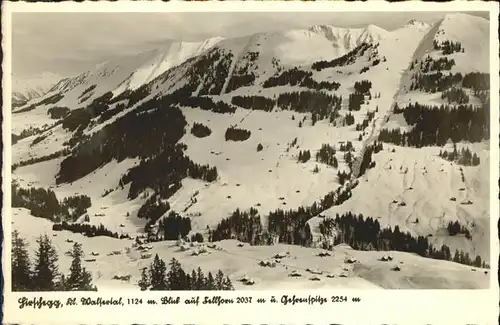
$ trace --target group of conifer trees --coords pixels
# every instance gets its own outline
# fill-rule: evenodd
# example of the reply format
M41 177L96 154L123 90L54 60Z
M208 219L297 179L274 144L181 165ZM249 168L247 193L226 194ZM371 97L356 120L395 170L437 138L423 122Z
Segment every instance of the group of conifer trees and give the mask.
M362 56L365 52L365 51L374 46L371 44L363 43L344 55L338 58L328 61L323 60L312 63L312 69L319 71L329 68L348 65L354 63L358 57Z
M276 75L271 77L263 83L263 87L267 88L286 85L303 87L311 89L320 90L326 89L331 91L336 90L340 87L340 83L336 82L330 82L326 81L318 82L311 77L313 76L312 72L307 72L299 69L295 67L291 69L283 71Z
M223 101L216 101L210 97L198 96L189 96L187 97L182 97L177 99L176 102L180 105L189 107L196 108L222 114L229 113L233 113L236 111L236 107L228 104Z
M345 123L347 126L352 125L355 123L355 119L353 115L351 113L347 113L345 117L344 116L345 120Z
M231 216L222 220L215 229L209 231L209 241L217 241L233 238L256 245L270 245L274 243L273 235L277 236L278 242L290 244L301 245L307 246L311 244L312 236L307 221L335 205L338 205L347 200L351 197L351 188L343 188L339 187L334 191L327 193L319 202L315 202L309 206L301 206L296 209L285 210L277 209L269 213L266 218L268 222L268 226L266 231L263 230L259 213L255 208L251 208L248 212L237 209ZM351 177L347 173L345 177Z
M454 144L454 149L451 151L441 150L439 154L440 157L449 161L452 161L465 166L476 166L480 164L480 159L476 153L472 153L469 148L462 148L459 152L457 149L456 144Z
M335 168L338 168L338 161L336 157L335 158L336 153L336 149L328 144L322 144L322 146L318 152L316 154L316 161L322 163L326 164Z
M457 52L464 52L464 48L462 46L461 42L455 42L447 40L443 41L444 42L439 42L436 40L433 41L434 49L437 50L441 50L443 55L448 55Z
M426 58L421 61L420 62L420 70L422 73L426 73L434 71L451 70L451 69L455 64L455 63L454 59L448 59L447 57L443 57L436 59L433 58L429 56L426 57ZM411 62L410 70L414 69L416 64L418 61L416 60Z
M74 221L79 217L84 214L91 205L91 198L85 195L82 195L67 197L61 203L57 198L54 191L50 189L38 188L33 187L28 189L20 188L16 183L12 183L12 207L19 207L29 209L31 214L36 217L44 218L55 222L62 221Z
M414 237L409 233L400 231L399 226L393 228L382 228L377 219L366 217L349 212L342 215L337 214L334 219L323 219L320 225L320 230L323 235L332 235L332 229L337 228L338 234L335 238L333 245L337 245L341 243L345 243L358 250L368 250L387 251L392 250L419 254L420 256L438 259L454 261L458 263L480 267L488 267L478 254L473 260L468 254L458 250L452 255L448 246L444 245L438 250L429 243L427 237L422 236ZM455 231L456 224L450 222L449 228Z
M299 153L298 158L298 162L303 163L305 163L310 160L311 156L310 150L303 150L305 151L300 150Z
M201 123L194 122L192 127L191 129L191 133L195 136L199 138L203 138L211 135L212 132L209 127L206 126Z
M50 115L51 119L60 119L64 118L69 114L70 110L68 107L61 107L55 106L50 108L49 108L47 112Z
M218 241L231 238L234 233L235 238L241 241L257 245L261 242L260 236L262 232L262 227L260 218L258 212L255 208L250 208L249 212L245 211L235 210L228 218L224 218L217 226L214 230L209 230L209 241Z
M149 290L157 291L170 290L235 290L228 276L225 276L221 270L216 273L215 278L210 271L206 276L199 266L197 270L193 270L190 274L183 269L181 264L174 258L170 261L168 273L166 263L156 254L149 268L142 268L141 278L138 284L142 291Z
M159 227L163 232L163 240L177 240L178 238L182 238L186 237L191 230L191 219L188 217L182 217L174 211L170 211L166 217L162 218L159 222Z
M161 198L167 199L177 191L182 185L181 180L187 177L204 180L208 182L212 182L216 180L218 176L217 168L206 165L199 165L190 160L190 158L184 155L185 145L176 145L172 147L166 147L165 150L149 159L142 159L138 165L132 168L122 177L120 182L122 185L130 183L129 194L129 198L136 198L140 193L149 188L153 189Z
M83 253L81 244L75 242L70 253L72 261L68 275L60 273L58 265L58 254L51 241L47 235L40 236L37 240L38 247L35 252L35 259L33 263L31 262L27 244L25 239L21 238L18 232L14 231L12 235L12 263L11 267L12 281L12 291L97 291L96 287L92 284L92 276L82 265L82 261Z
M453 87L457 88L462 87L471 89L475 91L489 90L489 73L482 73L474 72L463 75L460 73L453 73L449 72L446 74L441 71L429 73L417 73L413 75L410 90L420 90L433 93L444 91Z
M258 95L250 96L242 96L238 95L231 98L231 104L247 109L254 110L260 110L268 112L272 111L275 105L275 100L262 96L256 96Z
M59 223L54 223L52 227L52 231L58 231L65 230L70 231L74 233L78 233L82 234L87 237L92 237L103 236L120 239L126 239L130 237L125 234L120 234L116 232L111 231L101 224L97 226L84 223L69 223L65 221Z
M237 128L233 126L232 126L228 128L227 127L225 134L225 140L228 141L243 141L247 140L250 136L251 135L251 131L245 129Z
M279 95L276 103L279 108L283 110L289 110L301 113L312 113L316 115L316 120L322 120L337 114L341 107L342 101L342 97L328 94L320 91L308 91L304 91L287 93L283 93Z
M462 88L458 88L454 87L442 92L441 97L442 99L447 101L448 103L467 104L469 103L469 97Z
M450 138L454 143L462 141L479 142L489 138L489 103L474 107L470 106L460 105L451 110L444 107L430 106L417 103L410 104L403 110L396 108L394 113L402 113L408 125L413 125L412 129L402 133L399 129L390 130L382 129L379 135L379 140L405 146L419 147L436 145L443 146Z
M459 234L463 234L467 239L471 239L471 235L469 229L466 227L462 225L457 221L453 222L450 221L447 226L447 230L449 235L451 236L455 236Z

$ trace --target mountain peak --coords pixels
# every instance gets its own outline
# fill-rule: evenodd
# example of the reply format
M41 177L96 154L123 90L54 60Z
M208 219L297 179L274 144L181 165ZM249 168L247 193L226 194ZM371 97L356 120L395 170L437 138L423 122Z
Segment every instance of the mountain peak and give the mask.
M405 27L415 27L421 29L425 29L430 27L431 25L427 23L420 21L416 19L410 19L405 25Z

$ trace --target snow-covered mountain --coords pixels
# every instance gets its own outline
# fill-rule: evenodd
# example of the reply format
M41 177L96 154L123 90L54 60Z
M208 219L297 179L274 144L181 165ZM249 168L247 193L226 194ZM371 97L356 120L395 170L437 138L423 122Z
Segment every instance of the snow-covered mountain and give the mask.
M40 75L34 77L26 78L12 78L12 100L13 106L19 106L23 105L32 100L41 97L47 93L56 83L62 79L62 77L56 74L49 72L45 72Z
M59 199L81 194L91 197L91 206L72 220L81 227L101 224L112 232L130 236L168 237L175 225L165 226L173 215L189 220L188 238L195 234L219 242L222 247L201 255L190 252L196 248L177 251L151 239L152 250L165 258L175 257L189 267L221 268L234 279L241 277L240 265L258 279L255 288L269 288L278 283L290 283L285 270L313 268L335 273L338 279L320 279L318 286L354 286L442 288L478 288L487 286L487 275L462 265L479 256L479 266L489 263L489 127L486 116L489 112L488 60L488 20L461 14L450 14L432 26L414 20L391 32L372 25L357 29L318 25L307 29L265 33L229 39L214 38L199 43L170 42L160 49L135 56L111 60L73 78L62 80L45 95L13 112L14 134L32 128L12 147L15 180L20 188L39 187L53 190ZM80 234L71 236L96 251L103 242L122 252L116 257L136 282L148 258L143 259L127 239L88 238ZM381 229L393 229L370 239L350 233L342 223L359 214ZM289 250L296 260L265 271L254 261L275 254L274 249ZM101 272L98 283L105 286L114 284L112 264L103 253L94 264L90 263L87 269ZM400 273L379 264L380 253L355 250L401 250L407 253L397 253ZM13 227L32 239L39 233L25 229L31 213L20 204ZM330 262L349 279L329 270L330 264L312 257L317 247L332 248L336 259ZM234 239L247 243L281 242L278 246L236 249ZM426 279L448 269L448 281ZM40 221L40 229L50 230L51 222ZM359 263L344 262L346 256L355 256ZM311 282L305 278L297 286L309 286ZM441 262L409 253L448 260Z

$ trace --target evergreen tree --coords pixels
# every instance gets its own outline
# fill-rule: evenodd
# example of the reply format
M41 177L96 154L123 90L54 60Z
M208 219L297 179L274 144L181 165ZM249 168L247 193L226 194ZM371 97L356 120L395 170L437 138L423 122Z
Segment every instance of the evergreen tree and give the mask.
M179 262L174 258L173 257L170 263L170 269L167 275L168 282L170 291L171 290L186 290L187 288L186 279L186 275Z
M74 243L72 253L71 251L72 262L70 268L70 274L66 282L69 290L75 290L80 287L83 280L83 275L81 262L81 258L83 254L82 248L80 243Z
M205 286L205 290L216 290L216 285L215 280L211 272L209 272L206 281Z
M11 268L12 280L12 291L29 291L33 286L32 280L31 276L29 255L27 249L27 245L24 239L19 236L19 232L16 230L14 230L12 236L12 247L11 251L12 257L12 264Z
M71 253L72 261L70 268L70 274L65 284L68 290L75 291L92 291L96 290L92 283L92 277L90 273L84 268L82 268L81 261L83 254L82 247L80 243L76 243L73 245L73 249Z
M141 291L144 291L148 289L150 285L148 273L146 268L145 266L142 270L141 274L141 278L138 283L138 284L141 289Z
M218 290L223 290L224 286L224 275L222 271L220 270L219 270L216 275L215 282L215 289Z
M190 289L193 290L200 290L199 286L198 288L197 285L197 275L195 270L193 269L191 273L190 280Z
M203 290L205 282L205 278L203 273L200 267L199 266L196 272L196 276L195 285L197 289L195 290Z
M166 277L166 265L164 261L159 258L158 254L156 254L153 262L150 268L150 278L151 290L167 290L168 288Z
M481 257L478 254L475 259L473 265L477 267L481 267L482 265Z
M223 290L234 290L234 288L231 281L227 275L226 277L223 284Z
M38 248L36 252L35 268L33 280L35 285L35 288L40 291L50 291L55 289L56 276L58 275L58 268L57 264L58 258L57 253L55 249L52 245L50 238L45 234L37 239Z

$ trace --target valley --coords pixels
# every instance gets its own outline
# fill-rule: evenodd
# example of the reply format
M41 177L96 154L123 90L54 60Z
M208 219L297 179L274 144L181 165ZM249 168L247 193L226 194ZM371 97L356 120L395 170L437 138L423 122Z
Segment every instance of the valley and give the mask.
M490 184L489 69L489 22L485 19L456 12L431 25L413 20L391 32L373 25L354 29L319 24L308 29L263 33L233 39L216 37L199 42L170 42L158 50L105 62L94 69L60 81L49 91L12 110L12 229L27 241L31 257L39 235L47 233L58 252L60 270L68 270L72 260L66 253L74 242L81 243L84 254L99 253L84 263L98 290L137 288L142 269L150 266L155 255L168 262L174 257L188 273L199 267L206 273L222 270L236 290L281 288L478 289L489 288L490 238ZM96 235L94 227L102 226L110 235ZM455 222L460 231L450 233Z

